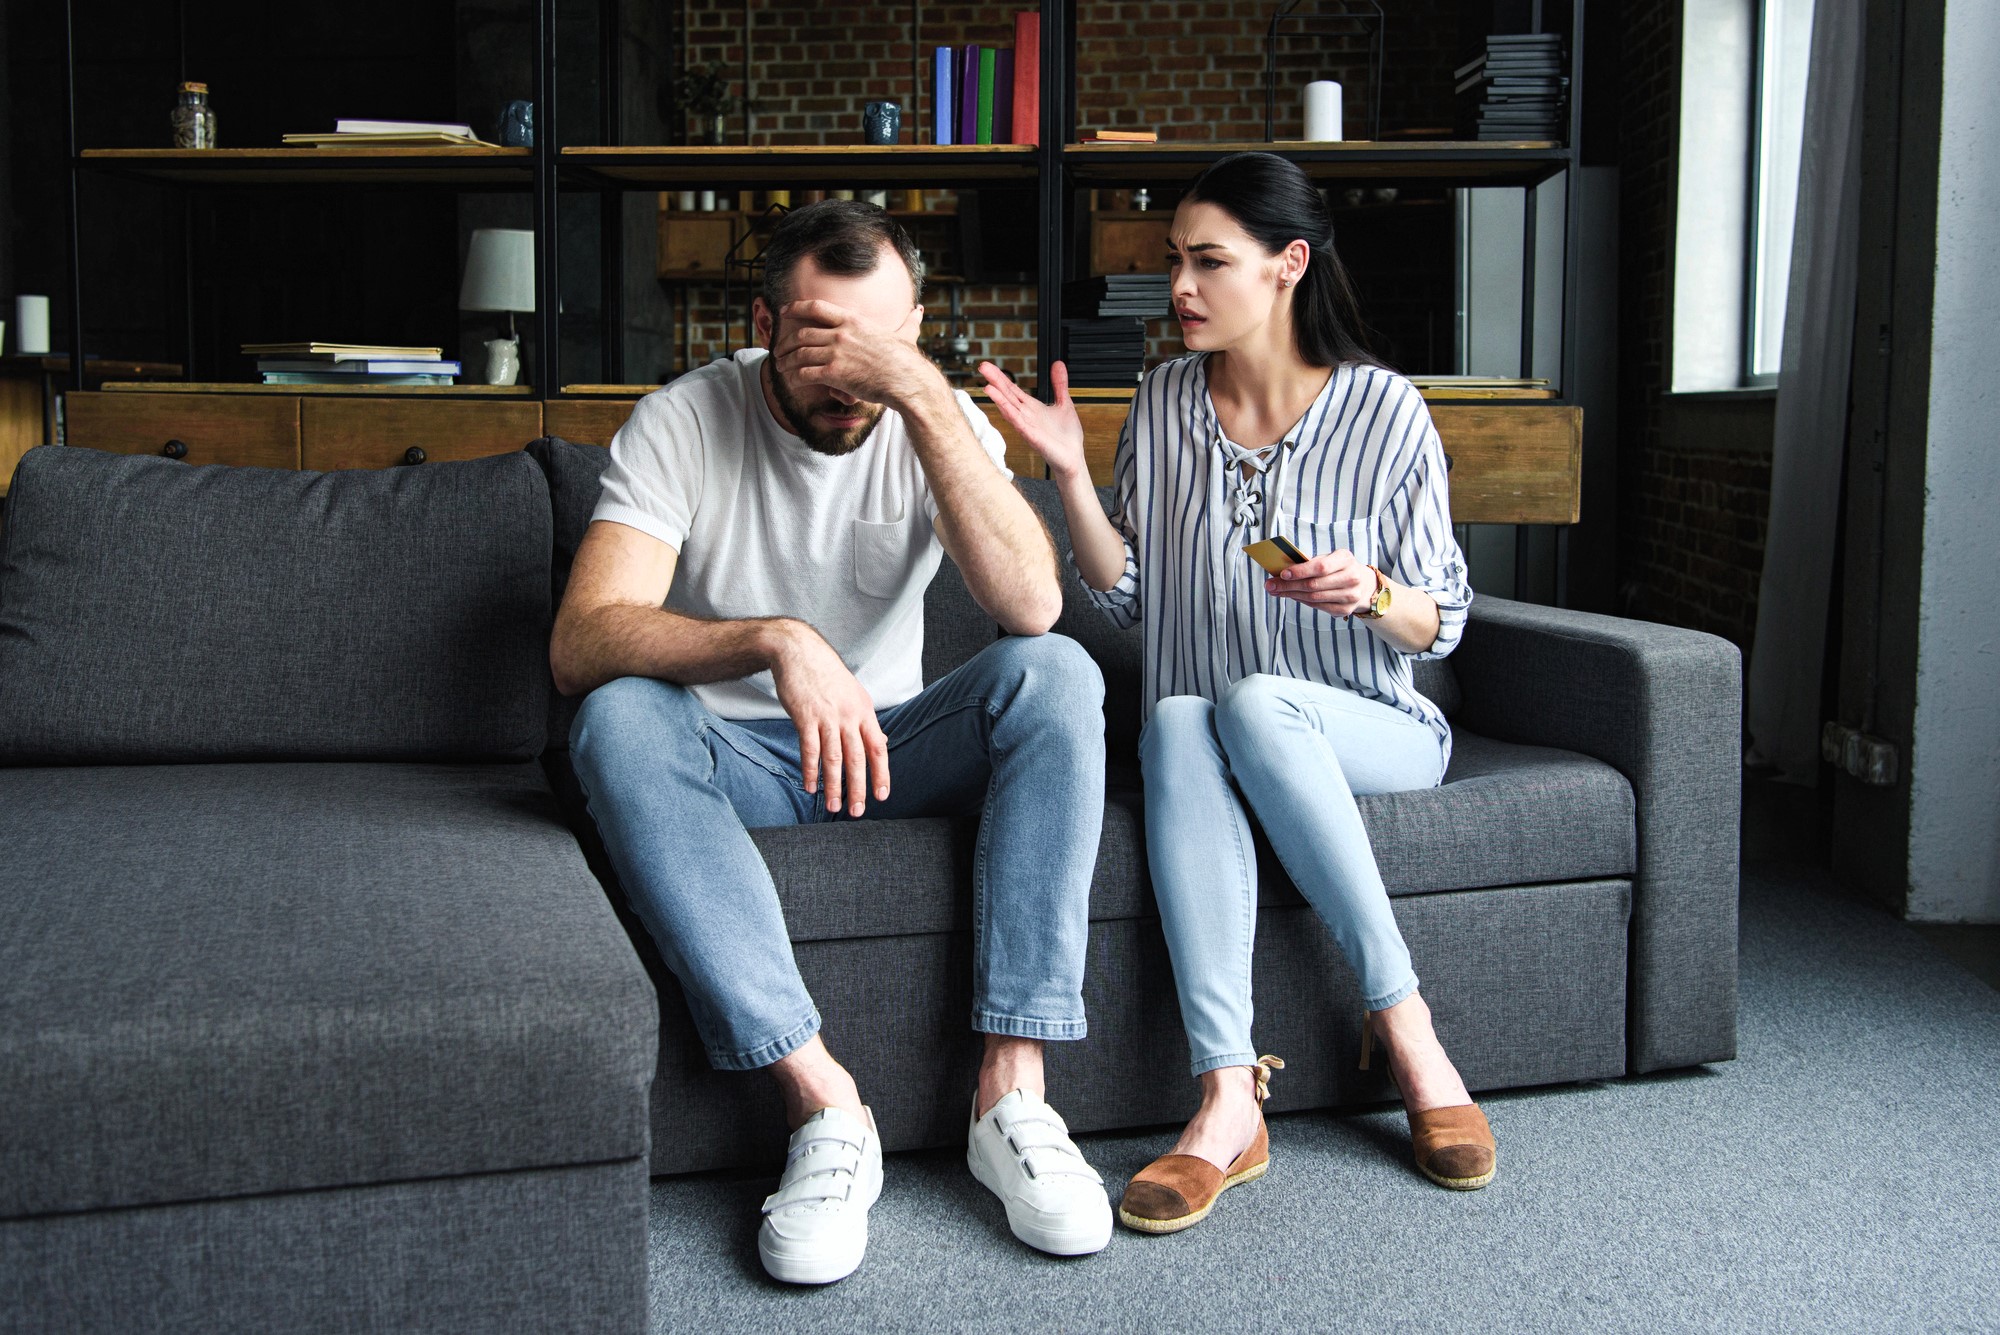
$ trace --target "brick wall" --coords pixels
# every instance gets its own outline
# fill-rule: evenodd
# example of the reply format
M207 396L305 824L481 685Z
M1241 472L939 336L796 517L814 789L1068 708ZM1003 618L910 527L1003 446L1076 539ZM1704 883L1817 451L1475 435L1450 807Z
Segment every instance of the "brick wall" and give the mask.
M860 107L882 96L905 104L903 142L929 141L929 51L936 46L1012 45L1014 5L926 5L916 45L923 57L918 95L911 98L911 37L906 8L780 0L755 8L751 141L760 144L858 143ZM1268 0L1144 3L1095 1L1077 6L1078 121L1081 128L1156 128L1164 139L1223 140L1263 138L1263 54ZM1435 310L1450 301L1449 225L1441 210L1429 210L1379 255L1350 253L1345 228L1341 244L1393 361L1409 371L1448 370L1435 357L1449 354L1449 334ZM1453 106L1449 76L1458 54L1457 0L1424 0L1396 8L1387 27L1382 110L1384 132L1450 125ZM1345 84L1348 133L1366 134L1367 60L1358 36L1287 37L1280 42L1276 133L1281 138L1301 135L1300 90L1310 78L1333 77ZM962 320L974 344L970 362L989 358L1024 380L1032 380L1036 348L1034 288L1016 285L967 285L960 290ZM742 63L742 7L719 0L690 0L685 53L690 66L720 59L733 73ZM717 287L689 287L683 293L693 365L740 342L742 310L724 310ZM962 273L955 226L947 220L906 219L933 272ZM1157 321L1149 329L1152 360L1180 354L1181 344L1170 321ZM1359 215L1352 230L1359 244L1385 230L1378 220ZM932 317L944 314L950 295L941 285L925 293ZM743 117L728 123L731 141L741 141ZM1173 194L1156 191L1155 207L1172 208Z
M1641 0L1625 7L1620 111L1622 255L1621 302L1619 585L1621 608L1629 614L1724 635L1748 651L1754 628L1769 498L1770 403L1723 406L1665 398L1670 383L1672 228L1675 205L1681 3L1677 0Z

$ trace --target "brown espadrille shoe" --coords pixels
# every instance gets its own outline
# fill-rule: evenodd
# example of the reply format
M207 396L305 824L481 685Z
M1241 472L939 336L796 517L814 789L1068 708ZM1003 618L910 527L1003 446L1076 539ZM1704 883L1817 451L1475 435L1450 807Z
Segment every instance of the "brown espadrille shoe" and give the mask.
M1476 1190L1492 1182L1497 1170L1497 1144L1483 1113L1476 1103L1419 1111L1406 1110L1416 1166L1430 1181L1454 1190ZM1364 1013L1360 1069L1368 1069L1375 1037L1372 1019Z
M1157 1158L1130 1181L1119 1206L1118 1217L1129 1229L1155 1234L1177 1233L1206 1218L1222 1191L1265 1175L1270 1163L1268 1134L1260 1108L1268 1093L1270 1072L1284 1067L1282 1059L1265 1054L1253 1068L1260 1117L1252 1143L1224 1171L1199 1156L1172 1153Z

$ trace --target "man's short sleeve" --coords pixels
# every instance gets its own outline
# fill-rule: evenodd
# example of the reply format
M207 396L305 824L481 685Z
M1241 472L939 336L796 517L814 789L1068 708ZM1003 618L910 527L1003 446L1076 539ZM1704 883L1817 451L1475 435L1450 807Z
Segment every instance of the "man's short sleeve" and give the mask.
M592 518L624 524L681 550L703 493L705 448L698 420L681 394L659 390L642 398L625 424L616 432L610 447L611 462L603 474L601 495Z

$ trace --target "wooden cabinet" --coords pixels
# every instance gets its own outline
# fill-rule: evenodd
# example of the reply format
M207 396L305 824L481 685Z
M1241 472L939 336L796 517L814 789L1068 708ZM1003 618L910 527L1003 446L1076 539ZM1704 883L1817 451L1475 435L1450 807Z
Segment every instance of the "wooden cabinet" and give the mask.
M300 400L297 396L103 391L75 391L66 396L66 442L71 445L135 454L161 454L195 464L224 464L289 469L300 468Z
M465 460L518 450L543 433L540 401L520 401L306 397L301 407L300 467L312 471L384 467L430 461Z
M608 446L616 432L628 418L636 405L637 399L572 399L546 402L543 406L543 433L575 443Z
M745 223L743 215L733 212L693 212L663 209L659 215L658 258L658 277L664 279L719 279L725 274L730 249L743 234ZM755 245L754 241L746 247L742 258L749 259Z
M1449 461L1451 512L1454 523L1571 524L1579 520L1582 408L1570 405L1548 404L1493 405L1458 403L1432 403L1431 414Z
M1434 402L1428 406L1449 462L1450 510L1454 523L1575 524L1580 510L1581 407L1549 403L1488 404ZM1078 408L1085 430L1085 454L1094 484L1111 484L1117 443L1130 402L1078 400ZM990 407L988 411L1009 441L1009 465L1018 475L1045 476L1042 464Z
M1148 212L1126 213L1097 212L1091 215L1090 244L1090 274L1095 275L1117 275L1135 273L1157 274L1163 272L1168 236L1172 221L1172 212Z

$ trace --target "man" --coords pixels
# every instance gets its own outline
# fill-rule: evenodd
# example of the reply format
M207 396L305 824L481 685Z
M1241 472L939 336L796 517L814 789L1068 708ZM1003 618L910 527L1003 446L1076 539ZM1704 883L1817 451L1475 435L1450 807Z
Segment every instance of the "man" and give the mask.
M1108 1242L1111 1214L1102 1185L1043 1098L1042 1042L1084 1037L1081 981L1103 790L1102 677L1077 644L1047 632L1062 604L1047 532L1011 482L998 433L918 350L922 264L904 230L875 207L831 200L788 213L764 250L764 288L752 311L765 350L744 350L645 397L614 440L601 498L577 557L551 645L555 681L566 694L589 692L572 731L572 759L614 867L685 996L713 1066L771 1071L793 1130L779 1190L765 1201L759 1255L774 1278L803 1284L837 1281L859 1265L882 1172L879 1135L853 1081L819 1038L820 1019L797 971L774 886L745 827L979 810L973 1025L986 1039L967 1143L973 1174L1002 1200L1017 1238L1056 1255L1096 1252ZM922 597L944 551L1007 637L927 688L921 684Z

